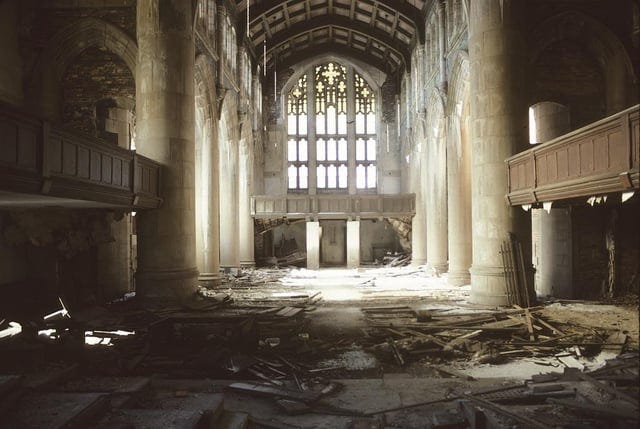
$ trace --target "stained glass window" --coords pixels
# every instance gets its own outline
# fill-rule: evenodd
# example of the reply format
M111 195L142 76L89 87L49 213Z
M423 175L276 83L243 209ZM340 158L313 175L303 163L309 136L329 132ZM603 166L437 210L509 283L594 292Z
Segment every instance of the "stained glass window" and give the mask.
M297 80L296 84L289 90L287 101L287 135L288 189L292 191L308 188L309 162L310 157L315 163L315 189L320 190L335 190L344 191L349 188L349 183L355 183L355 188L375 190L377 182L377 172L376 98L375 93L363 77L353 70L335 62L328 62L314 67ZM309 140L308 129L315 126L314 140ZM313 91L310 105L311 113L306 112L309 100L308 91ZM350 177L349 171L355 171L355 177ZM355 153L355 159L349 157L349 153ZM353 90L349 90L349 82L352 82ZM309 147L315 148L309 153Z

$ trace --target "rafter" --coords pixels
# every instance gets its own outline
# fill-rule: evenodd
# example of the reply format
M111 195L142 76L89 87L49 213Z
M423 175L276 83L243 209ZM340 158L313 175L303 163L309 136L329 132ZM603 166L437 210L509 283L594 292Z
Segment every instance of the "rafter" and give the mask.
M320 16L307 21L297 23L285 30L274 33L268 44L274 48L299 35L305 33L321 28L328 27L337 27L356 32L371 40L375 40L386 47L395 51L402 57L405 64L408 65L411 61L411 54L407 46L380 29L375 28L371 28L367 25L359 22L355 22L343 16Z
M323 43L296 51L294 55L290 55L283 59L279 59L277 65L278 69L285 69L290 67L301 61L323 54L332 54L351 58L367 64L385 73L394 73L403 67L401 65L390 60L388 64L382 64L374 56L365 54L364 52L354 48L330 43Z

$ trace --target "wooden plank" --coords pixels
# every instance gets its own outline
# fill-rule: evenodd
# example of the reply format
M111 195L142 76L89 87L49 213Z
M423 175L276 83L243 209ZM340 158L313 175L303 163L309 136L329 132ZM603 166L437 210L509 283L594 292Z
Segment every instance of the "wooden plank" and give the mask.
M529 333L529 337L531 341L536 341L536 338L535 333L533 328L531 315L528 310L529 309L525 309L525 315L527 327Z
M504 407L487 400L468 394L461 394L462 397L480 405L491 410L523 424L529 427L537 428L541 429L545 429L548 427L543 424L522 415L514 413Z

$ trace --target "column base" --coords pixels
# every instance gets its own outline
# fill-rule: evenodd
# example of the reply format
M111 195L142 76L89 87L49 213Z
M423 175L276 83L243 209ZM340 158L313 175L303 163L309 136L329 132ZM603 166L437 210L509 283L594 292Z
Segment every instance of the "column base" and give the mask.
M246 260L248 261L240 261L240 267L243 268L254 268L256 264L255 265L255 261L251 260Z
M192 296L196 293L198 285L198 271L196 267L177 270L151 271L138 271L135 276L136 280L136 296L144 300L181 300Z
M458 270L449 270L448 275L448 284L454 286L462 286L470 284L471 280L471 276L469 270L462 269Z
M479 266L474 266L470 269L471 279L471 287L470 302L476 304L495 306L507 306L506 281L503 267Z
M222 281L220 273L200 273L198 280L199 284L205 287L209 287L218 286Z
M435 271L436 275L440 276L439 275L447 272L448 268L448 263L446 262L431 262L427 261L428 266Z
M419 266L427 264L427 260L425 259L414 259L412 258L411 262L411 266Z

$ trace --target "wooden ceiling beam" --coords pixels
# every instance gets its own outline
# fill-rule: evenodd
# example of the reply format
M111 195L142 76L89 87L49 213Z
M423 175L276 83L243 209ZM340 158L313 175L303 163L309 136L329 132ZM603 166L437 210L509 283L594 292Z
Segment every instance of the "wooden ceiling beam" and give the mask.
M314 30L325 27L339 27L349 31L357 32L371 40L372 39L389 48L397 52L403 59L405 66L409 66L411 62L411 54L409 46L392 37L388 33L377 28L371 28L367 25L359 22L355 22L343 16L323 16L313 18L310 20L296 23L287 29L273 34L267 43L273 48L303 33L311 32Z
M392 74L402 70L403 65L393 61L389 57L389 62L385 64L381 64L379 59L372 55L369 55L362 51L351 47L333 44L323 43L299 50L294 53L290 53L287 57L278 59L277 67L279 70L289 68L297 63L322 54L334 54L338 56L342 56L356 60L367 64L387 74Z

